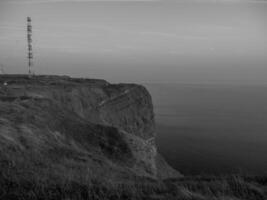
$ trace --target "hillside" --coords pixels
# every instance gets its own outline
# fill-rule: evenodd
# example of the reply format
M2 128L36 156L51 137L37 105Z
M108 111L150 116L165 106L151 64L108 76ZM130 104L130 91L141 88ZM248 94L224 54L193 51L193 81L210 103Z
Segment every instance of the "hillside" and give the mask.
M156 135L152 100L150 95L143 86L132 84L111 84L103 80L85 79L79 79L62 76L35 76L30 78L23 75L0 75L0 176L0 199L173 199L180 197L186 199L207 199L204 195L213 196L209 193L198 194L199 185L195 181L192 185L192 180L182 179L182 175L170 167L159 154L155 142ZM242 196L241 200L251 196L260 199L265 199L263 185L267 183L261 180L252 184L238 179L239 186L243 192L243 184L247 196ZM233 195L231 182L227 179L224 186L229 194ZM261 184L258 189L254 184ZM214 182L213 178L207 182ZM203 183L208 181L204 178ZM215 186L212 184L207 188Z

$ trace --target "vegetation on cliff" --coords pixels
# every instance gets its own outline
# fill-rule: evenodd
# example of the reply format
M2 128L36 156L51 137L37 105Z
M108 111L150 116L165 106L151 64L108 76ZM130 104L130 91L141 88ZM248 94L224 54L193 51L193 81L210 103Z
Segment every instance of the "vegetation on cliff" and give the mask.
M151 97L144 87L132 84L124 84L112 85L103 80L81 79L73 79L68 77L48 76L41 76L30 78L20 75L2 75L0 79L1 86L0 95L0 199L73 199L77 200L88 199L215 199L266 199L266 179L238 177L234 176L220 178L184 177L171 168L158 153L155 141L155 128L153 108Z

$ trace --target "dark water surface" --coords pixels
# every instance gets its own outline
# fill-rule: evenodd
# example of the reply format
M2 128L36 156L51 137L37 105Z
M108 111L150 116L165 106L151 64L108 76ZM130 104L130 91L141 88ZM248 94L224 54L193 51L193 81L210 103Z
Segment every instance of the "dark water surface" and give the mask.
M223 173L236 172L267 174L267 86L241 86L219 85L196 85L174 84L146 84L147 87L152 95L156 117L158 137L157 140L159 146L159 150L173 167L185 174Z

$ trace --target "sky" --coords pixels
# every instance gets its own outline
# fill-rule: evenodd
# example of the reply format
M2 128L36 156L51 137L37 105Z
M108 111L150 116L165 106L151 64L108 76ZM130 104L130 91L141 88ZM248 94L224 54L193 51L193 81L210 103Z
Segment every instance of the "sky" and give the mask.
M32 17L33 33L34 68L35 74L61 74L82 77L101 78L113 82L174 83L254 84L267 84L267 1L263 0L0 0L0 62L6 73L27 73L27 66L26 19L28 15Z

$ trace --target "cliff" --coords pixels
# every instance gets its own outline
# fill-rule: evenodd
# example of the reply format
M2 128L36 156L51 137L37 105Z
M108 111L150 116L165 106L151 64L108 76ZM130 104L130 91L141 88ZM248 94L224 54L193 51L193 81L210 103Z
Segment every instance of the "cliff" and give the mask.
M204 200L235 199L240 200L249 199L265 200L267 195L266 186L266 177L249 177L233 176L217 177L211 176L183 177L169 166L159 154L155 142L155 124L151 97L145 88L139 85L131 84L111 84L103 80L83 79L75 79L64 76L35 76L30 78L23 75L0 75L0 199L39 200L53 200L57 199L68 200L148 200L175 200L179 199L190 200L195 199Z
M79 79L62 76L35 76L30 78L23 75L0 75L0 147L1 169L11 171L18 174L22 173L27 174L37 173L40 177L54 176L59 177L62 173L74 176L84 176L89 179L93 177L105 177L105 179L120 180L130 179L136 177L148 177L153 179L173 177L180 177L181 175L170 167L158 153L155 141L155 125L152 100L150 94L143 86L132 84L111 84L103 80L85 79Z

